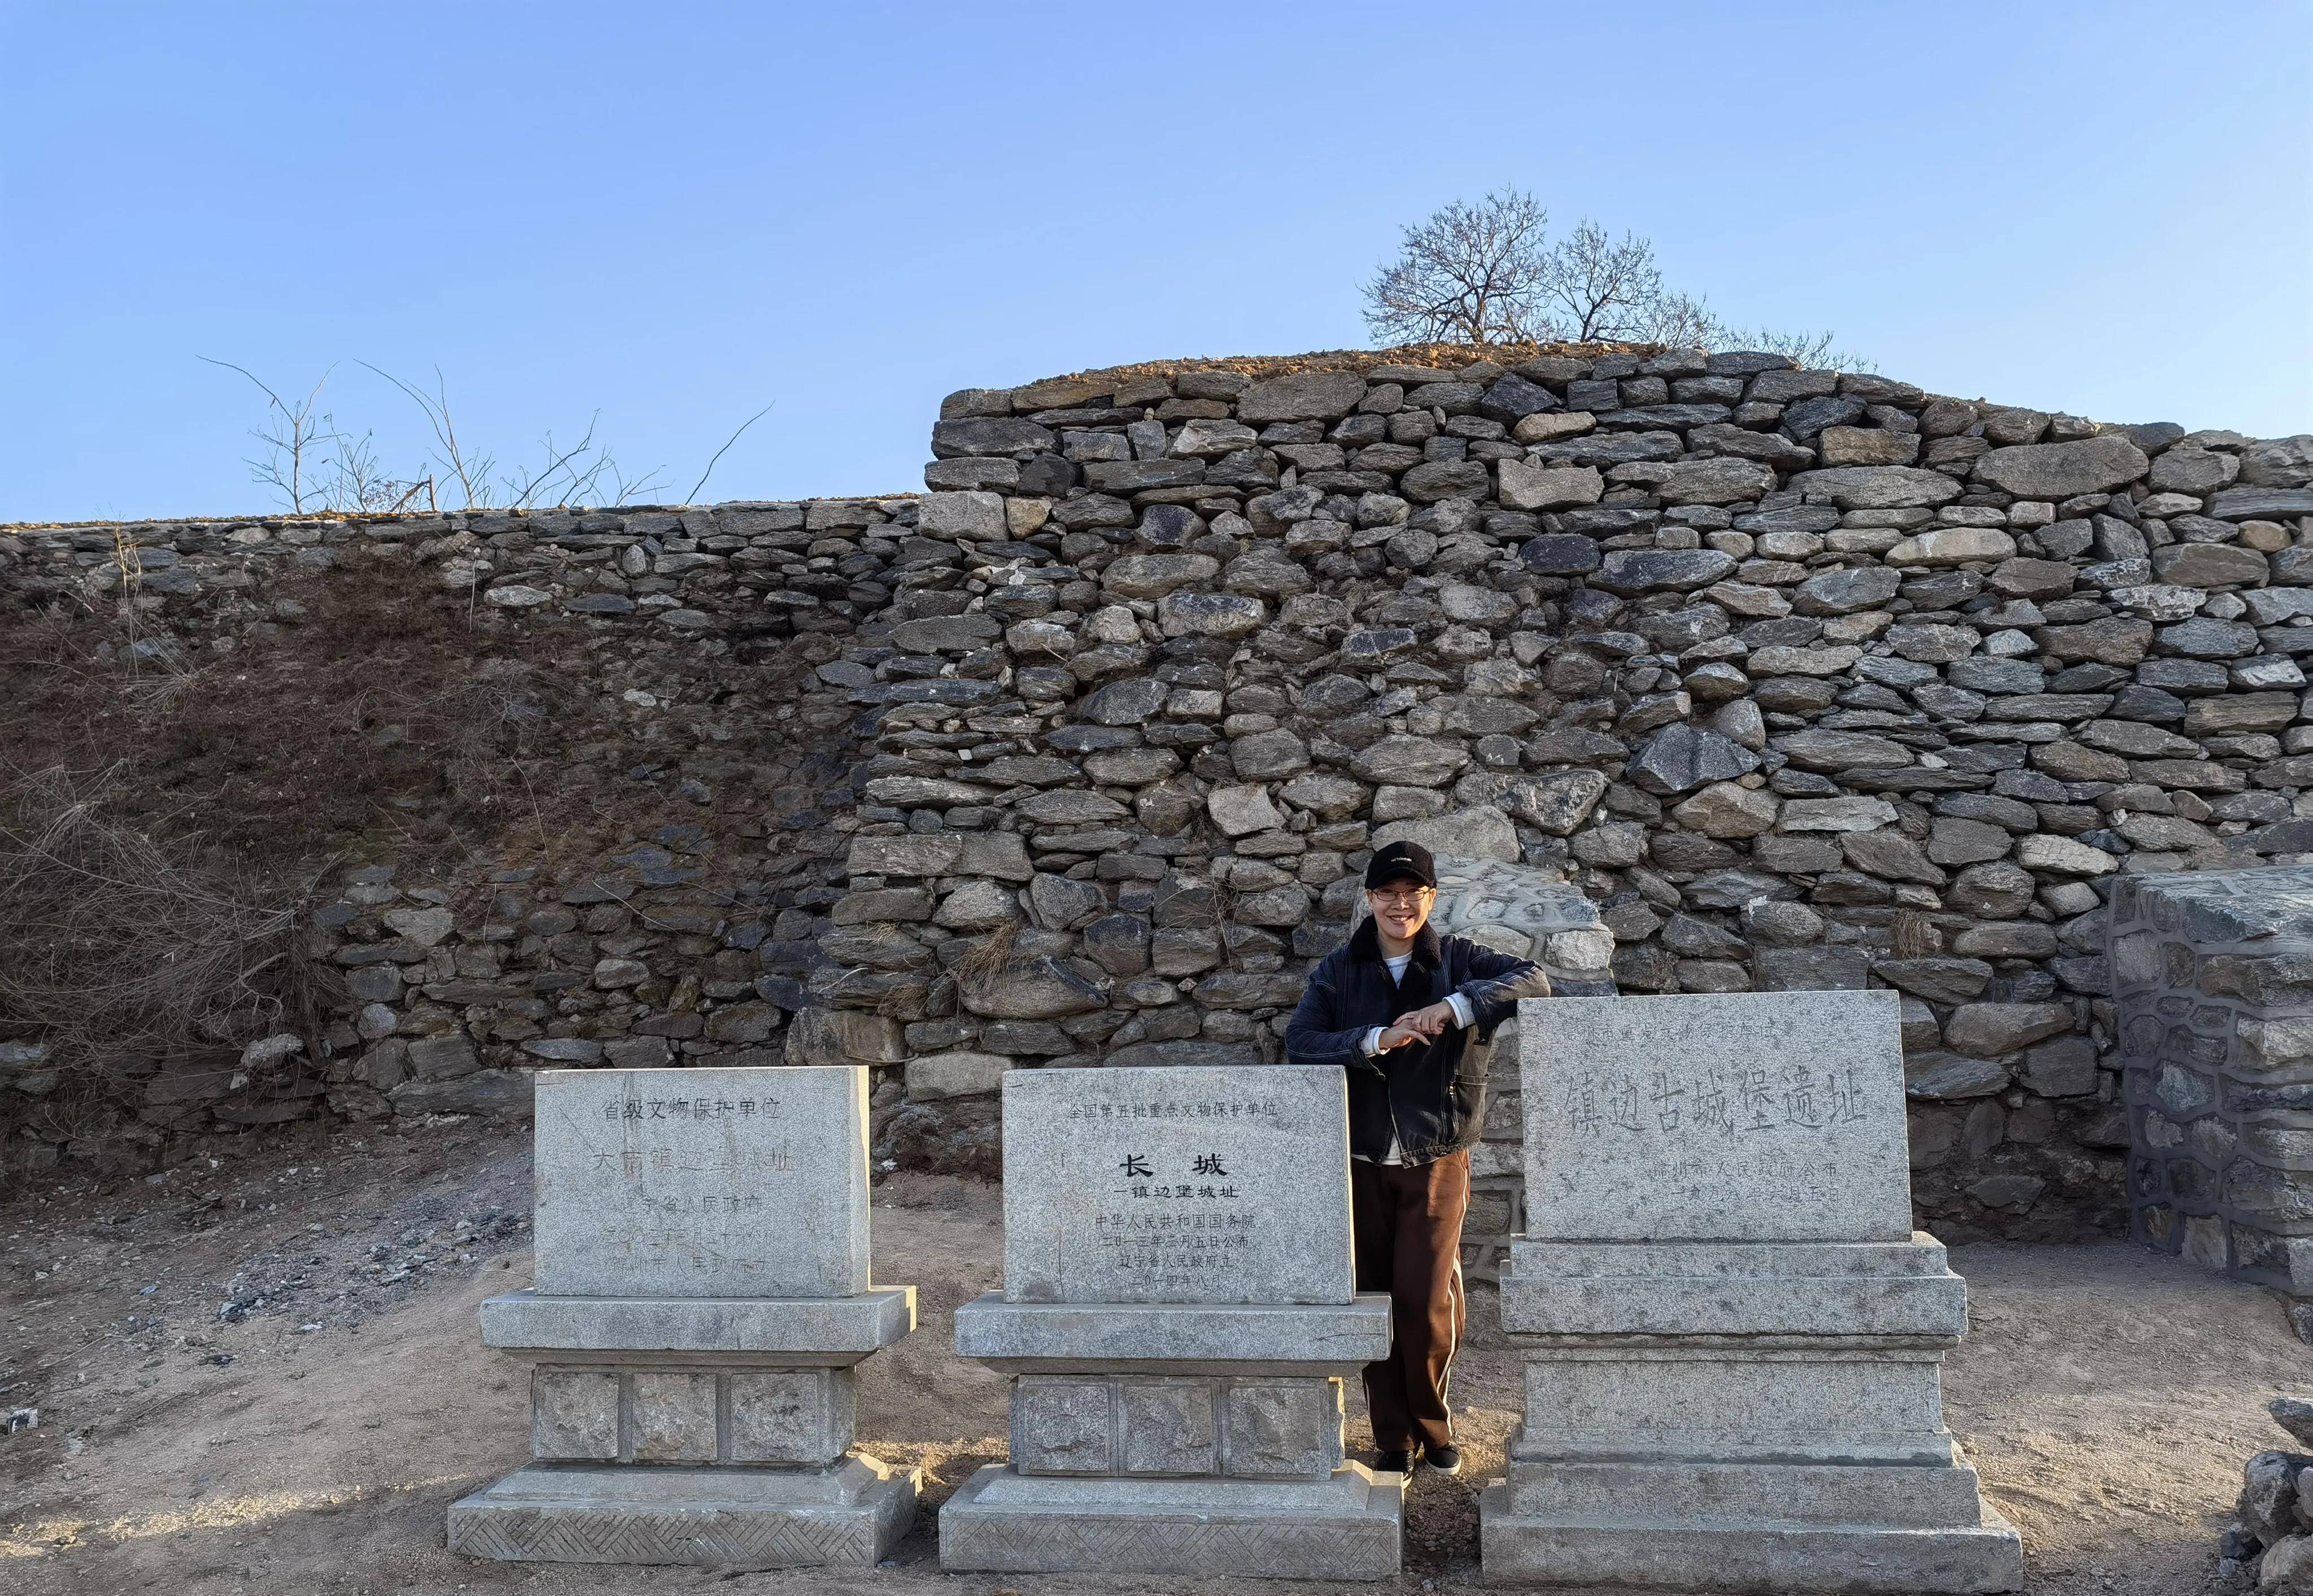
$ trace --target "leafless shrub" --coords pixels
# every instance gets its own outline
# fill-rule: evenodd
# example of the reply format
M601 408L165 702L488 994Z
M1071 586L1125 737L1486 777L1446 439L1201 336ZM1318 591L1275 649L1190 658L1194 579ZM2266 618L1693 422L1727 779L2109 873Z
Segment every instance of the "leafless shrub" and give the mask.
M18 781L0 815L0 1035L45 1043L59 1078L57 1111L99 1115L121 1101L130 1081L198 1062L237 1061L240 1049L259 1037L291 1032L305 1039L307 1055L280 1060L267 1080L286 1086L321 1054L322 1016L334 992L335 974L304 948L305 895L268 890L199 865L189 844L165 844L106 816L101 788L52 770Z
M427 509L436 508L432 476L400 481L382 470L374 447L374 434L365 432L357 438L349 434L337 434L323 481L323 507L332 512L350 514L391 514L409 508L423 496Z
M325 372L302 401L289 402L246 367L201 355L198 359L241 374L267 396L267 423L251 434L267 447L265 454L248 460L254 480L280 492L293 513L303 514L318 495L325 446L339 440L332 417L317 412L318 399L334 368Z
M1561 242L1539 252L1537 276L1543 302L1540 336L1579 341L1660 341L1650 335L1662 322L1678 321L1689 302L1683 295L1677 307L1663 306L1665 293L1650 242L1626 231L1619 242L1612 240L1597 223L1586 219Z
M498 657L483 660L472 674L410 707L413 714L430 723L432 744L454 758L488 763L532 754L536 738L562 691L541 666L526 659Z
M293 513L386 514L421 507L427 510L525 509L573 505L616 506L645 501L670 487L661 466L630 477L596 435L601 413L595 412L575 444L559 443L550 428L539 438L537 460L501 465L501 456L461 432L443 372L436 366L430 391L364 360L360 365L397 389L418 408L434 442L422 469L403 478L383 468L370 430L356 436L316 409L328 371L303 400L292 403L242 365L199 357L247 377L267 398L267 425L253 431L266 453L249 461L254 480L274 489ZM767 405L743 422L712 454L690 492L694 500L725 453L772 407Z
M1404 234L1403 253L1364 287L1367 322L1380 346L1445 340L1482 345L1561 341L1659 344L1667 347L1758 350L1783 354L1803 365L1869 371L1870 363L1834 348L1833 334L1736 330L1710 309L1706 299L1666 287L1649 240L1626 230L1618 241L1588 218L1554 242L1547 237L1547 213L1529 194L1508 190L1489 193L1474 207L1457 199Z

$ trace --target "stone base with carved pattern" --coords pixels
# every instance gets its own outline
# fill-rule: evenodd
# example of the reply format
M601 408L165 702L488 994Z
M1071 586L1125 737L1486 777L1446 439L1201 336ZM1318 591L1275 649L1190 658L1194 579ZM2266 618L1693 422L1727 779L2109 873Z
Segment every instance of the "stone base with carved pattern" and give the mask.
M955 1317L958 1350L1012 1376L1009 1464L985 1467L940 1510L940 1561L949 1570L1208 1574L1355 1580L1393 1578L1399 1570L1405 1477L1344 1460L1342 1380L1389 1350L1390 1299L1375 1293L1332 1304L1113 1304L1009 1302L992 1293L960 1308Z
M453 1551L505 1560L769 1566L874 1565L912 1525L919 1476L856 1451L855 1365L913 1327L913 1289L902 1286L824 1299L563 1298L524 1290L488 1300L480 1308L485 1343L531 1366L530 1465L452 1506L448 1545Z
M855 1456L822 1469L564 1465L534 1463L454 1503L449 1511L448 1549L506 1561L754 1566L875 1565L913 1524L919 1472Z

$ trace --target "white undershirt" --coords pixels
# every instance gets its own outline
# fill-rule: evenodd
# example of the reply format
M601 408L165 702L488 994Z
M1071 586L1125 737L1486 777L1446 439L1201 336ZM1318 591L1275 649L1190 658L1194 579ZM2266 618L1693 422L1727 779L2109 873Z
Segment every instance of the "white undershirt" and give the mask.
M1466 1028L1473 1023L1473 1015L1466 1000L1458 993L1452 993L1445 1000L1453 1010L1458 1028ZM1394 983L1402 983L1413 954L1410 948L1406 954L1383 959ZM1390 1143L1379 1163L1392 1166L1402 1165L1404 1161L1393 1115ZM1370 1027L1361 1045L1361 1050L1368 1056L1378 1056L1382 1051L1380 1042L1385 1027Z

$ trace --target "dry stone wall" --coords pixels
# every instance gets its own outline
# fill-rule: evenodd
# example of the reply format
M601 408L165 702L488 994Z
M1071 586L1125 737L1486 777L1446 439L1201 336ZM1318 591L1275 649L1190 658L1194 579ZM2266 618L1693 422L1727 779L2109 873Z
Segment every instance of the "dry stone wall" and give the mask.
M2103 936L2114 877L2295 858L2313 843L2300 798L2313 764L2299 657L2313 648L2313 441L2126 426L1942 397L1879 376L1796 369L1772 355L1582 352L1444 368L1315 358L1281 375L1216 368L1131 372L953 395L935 431L920 525L972 549L963 578L901 587L884 631L838 664L877 721L831 957L863 985L831 1001L891 1018L919 1114L1023 1063L1270 1057L1306 964L1347 932L1369 846L1413 830L1441 851L1560 876L1596 909L1616 985L1638 992L1884 985L1902 992L1919 1201L1946 1237L2068 1235L2123 1226L2125 1145ZM1553 958L1570 982L1607 973Z
M320 1035L222 1038L215 1050L176 1061L112 1060L131 1077L126 1124L58 1103L72 1093L40 1034L0 1024L0 1168L39 1168L100 1142L234 1135L326 1109L348 1117L528 1111L531 1071L542 1067L777 1063L831 904L842 896L856 711L810 674L882 605L918 501L901 498L593 511L339 518L268 518L0 530L0 627L120 618L92 644L88 675L117 671L123 691L176 682L187 692L231 692L231 666L325 621L291 594L301 573L369 594L382 582L417 583L463 602L486 636L575 638L586 678L559 702L579 719L567 760L526 777L541 791L599 795L610 819L592 835L546 837L523 820L447 860L401 846L391 810L380 805L375 844L324 877L309 916L314 952L339 973L340 1005Z
M1403 353L1153 367L954 395L941 408L921 498L523 516L128 529L204 604L213 571L391 541L515 625L584 627L654 660L694 654L765 706L706 757L787 771L693 853L646 834L561 880L347 883L349 969L391 966L403 985L345 1023L319 1074L356 1110L518 1100L525 1065L641 1057L862 1061L878 1065L877 1157L995 1168L994 1089L1008 1067L1271 1059L1306 966L1348 931L1370 847L1411 833L1491 885L1441 915L1543 959L1566 989L1667 992L1878 985L1901 991L1922 1218L1948 1239L2124 1230L2128 1133L2104 938L2115 878L2313 855L2313 745L2300 659L2313 649L2313 440L2096 423L1744 354L1580 348L1520 360L1405 366ZM40 604L105 584L113 529L21 529L0 540L0 582ZM1515 1076L1482 1158L1480 1237L1517 1229ZM385 916L435 907L452 922L432 944Z
M2313 869L2299 867L2245 876L2232 872L2124 877L2111 900L2110 954L2117 1009L2117 1056L2133 1132L2129 1187L2133 1236L2150 1246L2284 1292L2299 1334L2313 1341Z

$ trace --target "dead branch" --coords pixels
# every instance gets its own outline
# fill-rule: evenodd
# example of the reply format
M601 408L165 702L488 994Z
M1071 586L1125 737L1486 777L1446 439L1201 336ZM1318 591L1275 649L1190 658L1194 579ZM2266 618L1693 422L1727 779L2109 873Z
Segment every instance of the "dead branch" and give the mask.
M303 401L293 406L245 366L198 355L199 360L241 373L267 397L268 412L278 415L274 430L252 429L251 435L268 446L267 456L247 460L255 481L273 487L286 498L292 513L303 514L305 508L307 458L321 444L338 440L331 417L314 418L313 408L335 366L327 370Z
M743 422L709 459L701 475L683 501L688 504L697 502L697 498L722 456L754 422L768 413L777 404L775 400Z

